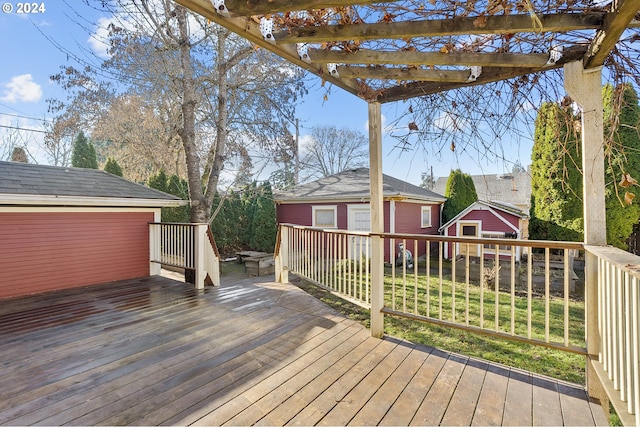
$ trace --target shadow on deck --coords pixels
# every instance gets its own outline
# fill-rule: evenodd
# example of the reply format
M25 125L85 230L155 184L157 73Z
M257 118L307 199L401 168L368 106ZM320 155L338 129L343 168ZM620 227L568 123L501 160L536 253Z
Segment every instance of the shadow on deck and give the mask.
M156 276L40 295L0 301L0 425L24 425L136 425L185 424L276 425L607 425L603 409L589 400L581 387L495 364L389 338L376 340L360 324L345 318L296 287L270 282L263 277L226 282L220 287L198 292L190 286L164 277Z

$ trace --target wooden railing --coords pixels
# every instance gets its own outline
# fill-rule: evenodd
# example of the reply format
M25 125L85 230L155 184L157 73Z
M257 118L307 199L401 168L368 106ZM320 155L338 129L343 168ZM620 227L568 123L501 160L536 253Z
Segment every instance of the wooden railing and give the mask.
M598 257L598 281L597 314L600 343L595 365L598 376L617 412L625 425L640 425L640 320L639 316L640 298L640 257L611 247L585 246L587 252Z
M282 223L276 249L276 280L287 281L291 272L363 307L370 308L376 284L371 282L372 261L368 240L376 236L382 238L385 246L384 303L381 313L371 313L372 317L382 313L585 355L595 367L598 379L625 425L640 425L640 334L639 330L640 282L640 257L613 248L586 246L582 243L415 235L355 233L342 230L325 230ZM595 278L586 277L585 260L594 259L597 272ZM586 288L597 288L597 298L585 301ZM413 262L398 252L400 243L413 254ZM592 341L587 347L586 336ZM587 377L588 383L597 379Z
M179 223L150 223L150 261L157 264L181 268L195 272L195 283L197 288L202 289L208 283L216 286L220 284L219 255L213 236L207 224Z

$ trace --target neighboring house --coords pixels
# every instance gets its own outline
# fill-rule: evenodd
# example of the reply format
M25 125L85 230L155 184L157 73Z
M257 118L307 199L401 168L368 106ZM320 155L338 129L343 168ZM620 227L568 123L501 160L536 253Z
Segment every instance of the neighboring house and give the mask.
M149 222L160 222L160 208L184 205L188 202L171 195L126 180L99 170L47 166L0 161L0 298L10 297L158 274L160 266L150 263L150 239Z
M531 175L527 172L516 172L507 174L471 175L479 200L512 205L527 213L529 213L531 193ZM440 194L445 194L446 184L449 177L441 177L436 180L433 191Z
M528 235L528 214L520 209L512 205L500 204L494 202L476 201L440 228L444 236L462 236L484 238L515 238L526 239ZM455 255L461 255L480 256L480 247L477 245L457 245ZM452 245L445 244L445 255L449 260L454 256ZM485 245L484 254L493 256L495 252L495 245ZM511 251L501 247L500 258L511 258ZM521 254L518 246L515 258L520 259Z
M287 191L276 193L274 197L276 202L278 223L289 223L326 229L338 229L356 231L370 231L370 206L369 168L361 168L350 170L295 187ZM441 207L446 199L441 195L387 175L383 175L384 221L384 231L392 233L428 234L438 234ZM385 261L389 261L389 246L385 245ZM415 256L423 255L425 248L421 248ZM412 250L412 243L408 242L407 247Z

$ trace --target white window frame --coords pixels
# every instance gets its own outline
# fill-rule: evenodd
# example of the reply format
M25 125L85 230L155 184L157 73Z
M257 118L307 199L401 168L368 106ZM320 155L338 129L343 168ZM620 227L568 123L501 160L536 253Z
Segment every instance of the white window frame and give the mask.
M337 228L337 205L318 205L316 206L312 206L312 227L331 228ZM333 214L333 225L318 225L316 221L316 215L317 211L328 211L331 210Z
M426 206L421 206L421 215L420 219L421 223L421 228L428 228L432 226L432 207L433 206L430 205ZM429 213L429 221L427 225L424 221L424 214L427 210Z

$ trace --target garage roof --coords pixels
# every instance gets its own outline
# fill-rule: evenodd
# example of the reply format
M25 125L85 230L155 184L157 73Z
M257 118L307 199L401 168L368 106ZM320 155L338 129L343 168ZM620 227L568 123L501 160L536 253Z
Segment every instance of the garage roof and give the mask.
M0 204L80 205L137 206L158 207L177 206L189 203L175 196L127 180L100 170L68 167L62 167L11 162L0 162Z

